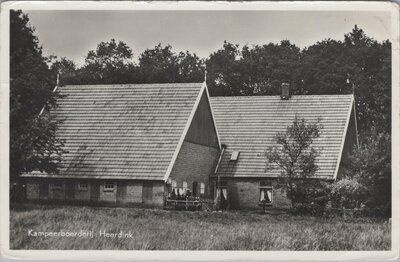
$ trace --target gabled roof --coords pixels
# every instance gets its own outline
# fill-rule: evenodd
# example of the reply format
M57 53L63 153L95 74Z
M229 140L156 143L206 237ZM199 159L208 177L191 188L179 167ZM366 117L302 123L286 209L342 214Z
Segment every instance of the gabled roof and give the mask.
M66 140L64 149L69 152L63 155L62 166L59 176L66 177L117 179L139 179L166 180L178 152L201 96L206 88L205 84L199 83L187 83L183 84L151 84L107 85L83 85L58 87L61 97L58 102L58 107L50 111L57 119L62 121L57 132L58 137Z
M220 140L226 147L222 156L215 175L219 176L242 177L274 177L279 176L281 170L277 168L267 168L266 151L270 146L275 146L274 136L278 132L284 132L292 123L296 115L309 121L315 121L320 117L322 128L320 137L315 140L312 146L321 150L316 162L319 167L316 176L327 178L335 178L337 174L350 116L353 105L353 95L294 95L288 100L281 100L280 96L251 96L229 97L212 97L211 102L213 107L215 119L218 128ZM230 161L232 151L240 151L240 155L237 161Z

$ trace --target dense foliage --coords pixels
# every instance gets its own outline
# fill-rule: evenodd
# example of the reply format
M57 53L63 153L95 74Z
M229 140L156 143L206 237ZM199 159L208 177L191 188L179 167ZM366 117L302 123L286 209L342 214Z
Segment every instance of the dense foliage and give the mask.
M29 18L20 11L11 11L10 14L10 180L14 181L21 172L37 169L42 171L53 172L57 171L59 159L62 152L61 148L62 142L55 137L55 132L57 124L45 111L39 118L38 115L45 105L55 106L55 98L57 94L53 92L56 77L47 66L48 59L43 57L41 48L38 41L37 37L34 36L32 27L29 26Z
M356 190L352 196L354 198L362 194L364 197L359 202L369 208L378 208L383 209L386 215L390 215L391 209L391 142L390 134L378 132L378 128L373 128L363 139L360 148L353 153L350 157L352 164L344 179L351 179L357 182L360 186L359 190Z
M345 94L354 93L355 97L358 129L361 147L352 154L353 163L346 177L338 185L353 183L355 187L367 192L364 205L376 207L390 206L391 168L391 43L387 41L379 42L365 35L364 31L356 26L351 32L345 35L343 41L326 39L302 50L287 40L274 44L240 46L224 41L222 48L210 54L209 58L201 59L195 54L188 51L175 53L170 45L163 46L160 44L138 55L138 63L134 59L134 52L127 44L113 39L98 44L95 50L88 51L84 65L79 67L72 61L66 58L47 58L42 55L41 47L27 16L20 11L11 11L10 18L10 165L12 178L24 171L38 169L50 172L56 171L62 141L58 141L54 136L57 124L48 116L37 117L44 105L55 106L56 93L52 93L57 73L61 73L60 84L110 84L139 83L182 82L200 82L204 80L204 73L207 68L207 82L211 95L277 95L281 82L289 82L293 94ZM361 192L355 192L352 196L346 198L357 197ZM336 193L347 191L337 188Z

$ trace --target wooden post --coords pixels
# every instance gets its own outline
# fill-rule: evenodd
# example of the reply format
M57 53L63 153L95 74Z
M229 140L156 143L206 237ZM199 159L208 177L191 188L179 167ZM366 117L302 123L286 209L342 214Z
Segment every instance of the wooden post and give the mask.
M220 176L218 176L217 185L217 191L216 189L217 193L217 197L219 194L219 193L223 193L218 191L220 190ZM220 198L217 198L217 210L221 209L220 208L220 200L221 196L218 197Z

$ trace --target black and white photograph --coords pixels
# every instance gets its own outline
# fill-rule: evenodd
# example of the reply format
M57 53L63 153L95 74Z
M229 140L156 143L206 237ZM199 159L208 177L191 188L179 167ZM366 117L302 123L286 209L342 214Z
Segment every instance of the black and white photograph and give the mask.
M204 251L307 251L396 251L389 258L398 258L398 198L398 169L393 157L398 151L392 136L398 127L398 73L398 4L371 2L330 10L321 3L316 11L309 4L295 8L296 2L269 6L268 2L238 3L164 3L124 2L126 8L92 2L82 8L72 2L68 5L57 6L13 4L2 7L2 43L7 43L7 54L2 50L2 63L1 98L8 113L1 119L2 131L7 132L1 159L9 165L1 173L3 186L2 210L7 209L7 250L20 252L33 250Z

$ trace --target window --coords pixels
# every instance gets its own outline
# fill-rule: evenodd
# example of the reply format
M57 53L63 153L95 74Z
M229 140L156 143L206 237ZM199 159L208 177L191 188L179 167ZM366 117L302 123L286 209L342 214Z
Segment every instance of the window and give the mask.
M204 183L200 183L200 194L205 194L205 184Z
M171 183L171 188L173 193L173 197L174 196L178 195L177 182L176 180L172 180Z
M104 186L104 191L114 191L114 185L115 187L114 183L105 183Z
M63 185L64 184L60 181L57 181L53 183L52 186L53 189L62 189Z
M152 204L153 198L153 182L151 181L144 181L143 184L142 196L142 200L144 204Z
M260 204L267 205L272 203L272 196L273 198L272 192L273 188L271 183L269 182L260 182Z
M222 209L226 208L226 207L228 203L228 182L226 181L217 181L216 185L216 189L215 202L221 203L220 204L220 208Z
M84 183L80 182L78 185L78 189L81 190L85 191L88 190L88 183Z
M240 153L240 151L233 151L231 155L230 161L237 161L239 157Z
M187 182L184 181L182 184L183 192L185 193L187 190Z

